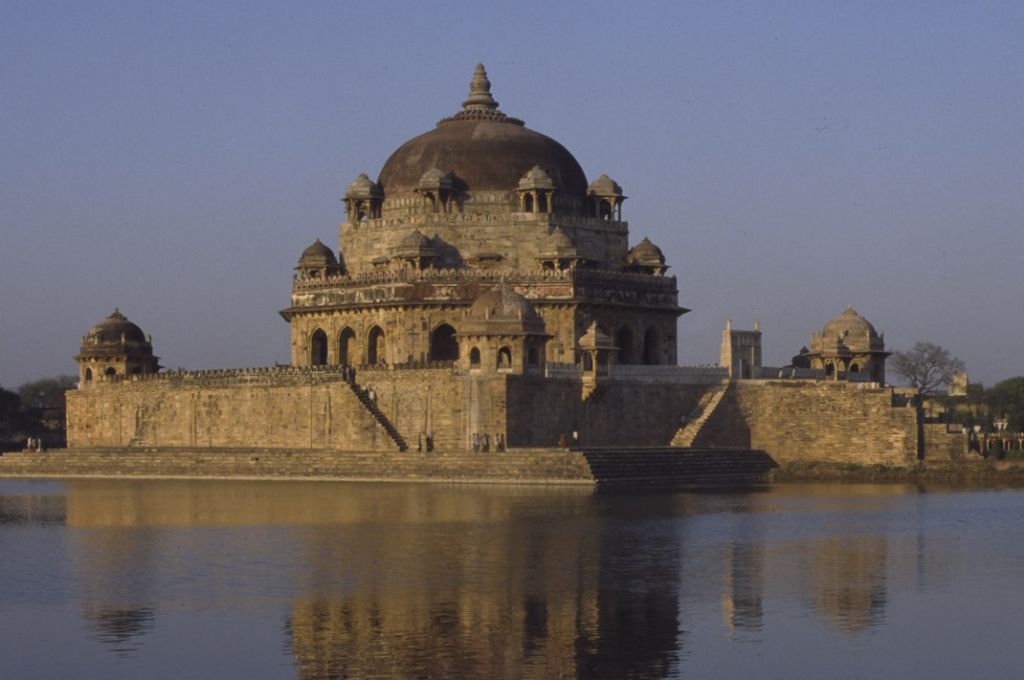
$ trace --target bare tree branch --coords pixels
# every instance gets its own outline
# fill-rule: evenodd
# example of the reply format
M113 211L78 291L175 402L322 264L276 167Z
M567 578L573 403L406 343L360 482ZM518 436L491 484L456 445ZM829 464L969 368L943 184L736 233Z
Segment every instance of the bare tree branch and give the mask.
M919 389L921 393L933 393L943 386L950 384L954 375L965 370L964 363L941 346L927 342L917 342L908 352L895 352L890 360L890 366L895 373L905 379L910 385Z

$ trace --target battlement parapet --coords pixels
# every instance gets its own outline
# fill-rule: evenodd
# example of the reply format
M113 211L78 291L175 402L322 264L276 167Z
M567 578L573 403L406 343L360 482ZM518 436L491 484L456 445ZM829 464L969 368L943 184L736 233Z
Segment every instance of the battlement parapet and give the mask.
M387 284L442 283L485 283L534 284L552 282L562 282L578 284L605 284L618 285L629 284L675 292L677 282L675 277L606 270L586 269L544 270L460 269L428 269L420 270L405 268L401 269L348 275L336 275L323 278L296 276L293 281L293 292Z
M342 228L348 230L367 230L412 227L473 224L478 225L509 223L525 224L529 223L606 230L610 229L621 230L628 228L628 221L614 220L562 213L534 213L513 211L504 213L484 212L463 212L450 214L422 212L394 215L357 222L343 222Z
M249 384L264 384L271 385L319 382L330 382L344 380L343 366L315 366L309 367L287 366L271 366L228 369L190 370L168 371L150 374L114 376L106 376L101 380L89 385L86 389L100 388L111 385L140 384L226 386Z

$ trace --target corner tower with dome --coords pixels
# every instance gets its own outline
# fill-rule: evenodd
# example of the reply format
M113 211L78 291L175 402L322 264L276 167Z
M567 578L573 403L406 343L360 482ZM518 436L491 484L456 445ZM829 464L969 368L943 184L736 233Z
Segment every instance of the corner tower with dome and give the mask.
M579 163L563 145L499 110L483 65L477 66L461 111L438 122L435 128L402 144L386 160L376 182L361 173L345 191L346 220L340 225L338 254L318 242L307 248L298 264L290 306L281 313L291 324L291 361L294 366L339 365L422 365L434 362L468 362L468 353L492 351L476 345L463 347L470 337L480 338L470 311L473 302L500 284L526 300L543 325L536 333L548 341L528 343L534 360L513 356L510 365L539 369L541 362L576 365L581 359L579 341L594 322L614 341L619 364L674 365L677 361L676 319L687 310L679 306L676 279L668 274L663 252L646 238L630 249L629 228L622 215L623 189L605 174L590 183ZM499 364L498 356L482 356L481 365Z

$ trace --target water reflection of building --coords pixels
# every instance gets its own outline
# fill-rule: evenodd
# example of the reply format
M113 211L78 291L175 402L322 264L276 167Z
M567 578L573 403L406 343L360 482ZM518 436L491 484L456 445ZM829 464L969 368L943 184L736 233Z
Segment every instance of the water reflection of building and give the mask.
M855 634L884 622L887 596L887 542L884 536L872 534L819 539L812 548L811 590L815 608L825 615L827 620L841 630Z
M158 560L158 532L136 527L138 499L137 490L121 496L113 508L121 508L121 514L102 500L105 495L75 494L72 482L67 498L67 526L85 530L69 532L70 555L82 592L82 613L92 637L119 655L129 655L138 649L144 636L154 628L156 583L152 580ZM118 522L109 521L120 514Z
M762 603L764 586L763 575L764 547L759 543L734 543L727 546L724 551L723 586L723 615L725 624L731 633L743 631L758 631L762 629L764 612Z
M447 499L462 505L461 530L449 526L429 537L419 535L431 527L389 528L387 535L368 542L362 533L310 532L307 553L322 556L323 563L307 573L306 595L296 600L287 626L301 677L360 677L661 677L666 673L679 648L678 593L670 589L678 580L677 547L659 542L653 551L652 537L634 535L614 523L601 521L588 494L547 517L538 515L538 506L482 493L473 505L465 506L465 491ZM337 592L318 592L325 576L319 569L331 559L347 583L328 582ZM504 506L502 522L474 522L476 515L493 515L496 505ZM642 563L640 571L629 570L628 565Z
M672 515L671 496L651 496L640 506L606 502L587 488L549 490L534 487L448 488L431 485L349 485L326 483L75 480L67 484L67 525L73 528L72 568L85 588L83 615L97 640L128 652L152 629L163 598L180 597L182 606L215 601L222 593L244 599L237 582L210 575L209 564L223 557L224 544L177 530L182 527L287 527L268 539L245 543L247 560L270 563L283 580L268 585L294 595L285 626L286 641L301 677L664 677L679 653L679 537L676 528L664 525L652 534L638 518ZM194 585L181 592L167 593L167 568Z

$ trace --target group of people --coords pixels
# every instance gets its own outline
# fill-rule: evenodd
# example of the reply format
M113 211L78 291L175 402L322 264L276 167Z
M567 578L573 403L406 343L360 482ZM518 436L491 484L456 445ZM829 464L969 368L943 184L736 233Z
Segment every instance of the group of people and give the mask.
M474 432L471 437L471 443L473 452L477 453L482 452L489 452L493 441L494 452L503 452L506 450L505 437L503 433L498 433L493 436L493 439L486 433L481 434Z
M574 425L571 432L571 439L568 438L564 432L560 433L558 444L560 448L578 448L580 441L578 430Z
M37 437L28 437L26 441L26 445L25 450L29 451L33 451L42 452L44 449L44 447L42 439Z
M343 379L350 383L355 383L356 377L356 371L355 367L347 365L343 365L342 368L342 373Z

